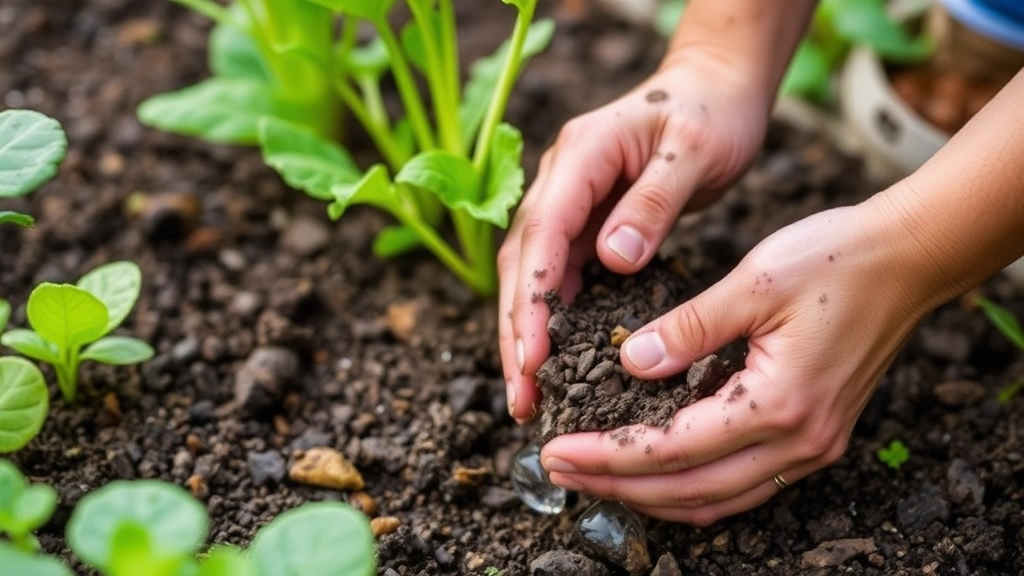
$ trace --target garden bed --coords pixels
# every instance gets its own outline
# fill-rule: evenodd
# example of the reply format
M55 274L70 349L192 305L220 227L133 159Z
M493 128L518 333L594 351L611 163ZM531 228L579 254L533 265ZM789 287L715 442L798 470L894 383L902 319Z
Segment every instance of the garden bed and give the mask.
M507 417L497 346L495 302L478 300L433 259L415 255L383 263L371 254L372 237L388 220L373 210L353 209L335 224L326 217L325 205L288 189L253 150L214 146L144 128L135 120L135 106L147 96L186 85L204 76L207 21L164 0L6 1L0 6L0 94L4 107L34 108L62 120L71 145L57 180L13 206L38 218L34 229L0 227L0 294L17 308L11 323L24 325L23 302L38 281L72 281L96 265L115 260L135 260L143 270L143 293L126 329L151 343L158 355L138 368L83 366L81 404L70 407L56 397L42 434L12 458L33 481L50 483L59 491L59 511L39 535L45 550L67 556L62 536L70 511L84 494L115 479L160 478L186 487L205 503L212 519L210 541L246 544L258 527L305 501L349 499L376 505L375 516L397 518L398 528L378 539L380 575L523 574L556 566L570 545L571 525L589 500L575 495L560 516L538 516L517 501L508 478L511 457L532 435ZM755 510L700 529L651 521L646 524L653 559L670 553L685 574L1021 574L1024 570L1023 458L1017 430L1024 399L998 404L997 391L1024 372L1017 354L977 311L954 301L928 317L897 359L855 429L846 456ZM843 156L819 137L773 124L762 156L745 179L702 216L684 218L664 248L710 281L724 274L757 240L789 222L828 206L857 202L881 186L866 180L857 159ZM649 31L627 27L595 13L559 28L551 48L530 65L511 103L509 120L524 130L528 173L560 123L629 89L656 65L664 43ZM288 480L286 470L302 451L321 446L335 447L354 462L366 480L365 498ZM510 26L512 14L502 2L458 2L467 53L488 54ZM1021 316L1024 298L1000 277L980 289ZM878 461L876 450L897 438L910 448L910 458L897 473ZM255 358L267 363L254 384L243 368Z

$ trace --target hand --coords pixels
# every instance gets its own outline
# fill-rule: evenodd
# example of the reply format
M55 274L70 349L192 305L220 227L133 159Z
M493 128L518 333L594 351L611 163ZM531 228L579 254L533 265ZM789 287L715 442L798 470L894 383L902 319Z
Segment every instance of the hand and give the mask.
M729 275L703 293L634 333L621 347L622 364L631 374L644 379L662 378L686 369L690 364L742 336L750 339L745 365L715 395L680 410L667 430L638 426L629 429L632 442L622 444L610 433L581 433L555 438L542 449L542 462L556 485L619 501L645 514L701 526L756 506L780 491L774 475L791 484L841 457L855 422L899 347L931 305L933 287L922 279L922 254L912 232L893 224L904 210L878 196L860 205L822 212L783 229L761 242Z
M713 56L693 55L677 57L633 91L613 103L569 122L541 160L538 176L522 202L499 253L500 297L500 348L511 415L521 422L532 417L540 396L533 375L550 352L546 325L550 312L540 297L548 290L557 290L568 301L579 291L581 265L596 254L609 269L619 273L633 273L648 263L683 209L692 210L708 204L746 168L760 146L772 98L748 85L748 77Z

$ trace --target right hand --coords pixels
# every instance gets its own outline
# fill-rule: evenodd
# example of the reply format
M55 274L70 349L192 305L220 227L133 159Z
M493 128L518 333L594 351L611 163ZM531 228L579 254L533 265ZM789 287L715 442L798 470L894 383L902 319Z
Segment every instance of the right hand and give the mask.
M635 273L650 261L682 211L699 209L713 201L744 171L760 148L774 96L750 85L749 74L715 54L698 46L679 50L651 77L617 101L567 122L553 146L543 155L536 179L521 202L498 256L500 283L499 314L499 342L511 415L521 423L534 417L540 395L533 376L551 350L546 326L550 313L541 296L553 289L569 302L580 289L582 265L596 254L611 271L623 274Z

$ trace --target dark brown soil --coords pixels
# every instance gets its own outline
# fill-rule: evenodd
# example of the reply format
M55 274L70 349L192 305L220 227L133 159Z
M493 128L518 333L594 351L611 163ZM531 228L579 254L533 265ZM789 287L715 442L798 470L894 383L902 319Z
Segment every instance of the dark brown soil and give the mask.
M596 263L589 266L584 276L585 290L568 306L552 291L545 296L551 310L548 331L552 344L552 354L536 374L543 394L539 419L539 438L545 442L558 435L582 431L606 431L632 424L643 424L667 428L678 410L714 393L739 366L742 359L738 353L728 359L718 354L709 355L678 376L662 381L645 381L637 379L624 370L619 359L619 346L629 334L698 293L701 287L687 270L682 257L670 261L658 258L634 276L614 275Z
M117 478L158 478L186 486L205 503L212 518L211 542L247 543L254 530L286 509L314 500L373 500L379 516L395 516L401 527L379 539L380 575L410 575L551 574L621 573L620 569L570 557L572 523L589 502L576 496L558 517L533 514L515 499L508 477L510 458L534 433L508 419L496 346L496 304L475 299L432 259L419 254L384 263L372 257L371 240L388 219L372 210L354 210L337 223L329 222L323 205L287 189L253 150L214 146L144 129L133 111L144 97L204 78L206 21L165 0L4 0L0 5L0 98L4 106L36 108L63 121L72 146L58 178L33 196L3 205L38 217L35 229L0 228L0 293L17 308L11 323L24 326L23 302L36 282L73 280L96 265L118 259L136 260L144 271L143 294L125 330L150 341L158 355L140 368L83 367L81 404L69 407L56 396L44 432L12 459L36 481L53 484L61 497L56 517L40 534L45 550L66 556L63 533L69 512L83 494ZM685 574L1024 574L1023 458L1018 432L1024 398L1000 405L994 398L1003 386L1024 374L1021 356L974 310L954 302L929 316L888 373L853 434L846 457L755 510L704 529L648 521L648 542L653 560L670 553ZM817 137L773 126L763 156L747 177L717 205L698 217L685 217L664 247L667 255L686 255L687 269L718 278L764 235L822 207L857 201L878 188L864 179L856 159L842 157ZM553 47L529 68L514 100L509 118L525 130L529 171L560 123L629 89L655 67L664 44L652 34L593 13L573 26L561 26ZM362 497L288 481L284 471L300 452L314 446L336 447L356 464L367 482ZM509 8L500 2L458 1L468 54L488 53L509 28ZM874 451L895 438L908 444L912 456L897 474L878 462ZM1001 277L981 289L1022 316L1024 296ZM265 367L255 385L247 363Z

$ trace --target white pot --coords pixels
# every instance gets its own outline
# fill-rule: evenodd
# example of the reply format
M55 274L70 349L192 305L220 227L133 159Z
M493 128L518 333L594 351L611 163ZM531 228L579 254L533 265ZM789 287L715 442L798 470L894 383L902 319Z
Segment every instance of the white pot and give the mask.
M871 175L883 181L895 181L909 174L918 168L948 141L949 136L926 121L894 92L881 61L873 51L858 46L850 54L845 63L840 77L839 92L840 107L851 134L866 162Z

